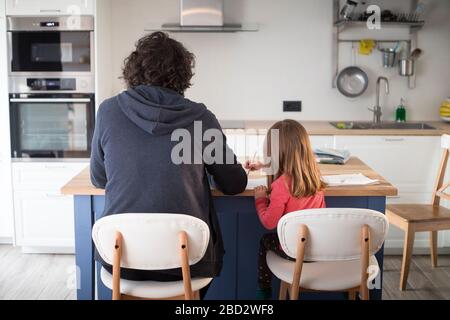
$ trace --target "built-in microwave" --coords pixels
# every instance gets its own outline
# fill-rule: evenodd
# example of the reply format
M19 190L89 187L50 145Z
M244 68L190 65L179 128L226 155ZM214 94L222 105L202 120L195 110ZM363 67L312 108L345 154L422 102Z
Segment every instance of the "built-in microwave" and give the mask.
M8 29L8 49L10 63L9 72L11 76L26 75L44 73L63 73L75 75L85 75L94 73L94 18L91 16L61 16L57 17L8 17L7 25Z
M10 97L11 145L13 158L90 158L91 144L95 123L94 17L90 16L60 16L58 17L8 17L9 90Z
M39 94L10 94L11 145L13 158L89 158L91 153L91 144L95 123L95 99L93 94L51 94L47 93Z

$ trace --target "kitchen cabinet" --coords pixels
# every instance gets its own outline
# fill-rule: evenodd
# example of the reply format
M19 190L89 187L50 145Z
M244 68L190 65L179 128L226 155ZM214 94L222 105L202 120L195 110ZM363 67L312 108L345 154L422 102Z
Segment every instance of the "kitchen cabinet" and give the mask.
M60 187L87 166L87 162L73 163L52 163L13 163L14 212L16 241L25 253L72 253L74 249L74 242L73 199L69 196L63 196L60 192Z
M313 148L334 148L335 146L335 137L333 136L310 136L310 138L311 144Z
M0 244L11 243L13 242L13 201L11 180L10 163L8 159L4 155L1 151L0 154L0 190L1 200L0 221Z
M430 203L441 154L440 137L410 136L336 136L336 145L337 149L348 149L353 155L358 157L379 173L399 190L399 196L388 198L388 203ZM404 233L392 227L385 245L389 248L402 248ZM428 247L428 233L416 235L416 247ZM441 231L439 239L439 247L446 246L445 239L447 234Z
M30 248L37 249L44 247L44 251L49 253L58 252L58 248L74 248L73 217L71 213L73 206L71 197L63 196L54 190L30 190L28 191L14 191L14 200L16 219L16 229L17 245L21 246L26 253Z
M93 15L94 13L95 0L47 0L43 1L29 0L6 0L6 15L42 15L46 16L50 15Z
M10 148L9 117L8 92L8 82L6 70L7 70L6 45L0 46L0 70L5 71L0 73L0 197L1 201L0 220L0 243L13 243L13 203L11 177ZM6 44L6 26L4 0L0 4L0 43Z
M251 159L256 154L257 159L262 159L263 155L264 145L268 130L240 129L225 129L224 132L227 138L227 144L235 153L238 158L243 159ZM335 136L318 136L310 136L310 140L313 148L334 148L335 144Z
M4 18L6 14L5 6L5 2L4 1L0 1L0 18Z

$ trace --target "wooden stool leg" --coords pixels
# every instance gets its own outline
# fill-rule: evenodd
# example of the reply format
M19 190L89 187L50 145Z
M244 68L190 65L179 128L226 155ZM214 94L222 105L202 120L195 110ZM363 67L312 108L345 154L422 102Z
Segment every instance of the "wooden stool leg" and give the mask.
M280 288L279 296L279 300L286 300L287 296L287 292L289 287L289 284L283 281L281 281Z
M348 291L348 296L349 300L356 300L356 290L353 289Z
M406 288L407 280L409 272L410 263L412 255L414 245L415 233L414 227L410 224L409 224L405 231L405 238L404 243L403 258L401 271L400 284L400 290L404 291Z
M435 268L437 267L437 261L438 255L437 250L437 246L438 232L436 231L431 231L430 234L430 243L431 255L432 267Z

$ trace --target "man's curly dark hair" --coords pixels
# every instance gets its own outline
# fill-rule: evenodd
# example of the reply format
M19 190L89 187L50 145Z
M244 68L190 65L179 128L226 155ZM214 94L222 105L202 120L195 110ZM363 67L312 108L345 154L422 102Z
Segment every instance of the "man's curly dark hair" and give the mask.
M137 42L135 50L124 60L123 77L128 87L131 88L141 85L145 85L158 86L170 89L182 94L191 86L191 80L193 76L193 70L195 63L195 56L190 52L179 42L169 37L166 33L160 32L155 32L142 38Z

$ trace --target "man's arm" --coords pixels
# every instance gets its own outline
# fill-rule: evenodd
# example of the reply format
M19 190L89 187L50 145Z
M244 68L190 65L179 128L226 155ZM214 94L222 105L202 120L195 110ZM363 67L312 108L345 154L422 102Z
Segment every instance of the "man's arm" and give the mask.
M101 107L98 112L91 150L90 172L91 181L93 185L99 188L105 188L107 181L105 168L104 161L104 153L101 142L102 123L101 122L102 117L101 114Z
M228 147L226 138L218 121L212 113L208 112L210 115L206 125L206 129L216 129L220 131L222 136L221 143L222 144L223 158L219 163L215 162L211 164L206 164L207 171L213 178L218 188L226 195L235 195L244 192L247 186L248 178L246 173L242 166L238 161L233 151Z

